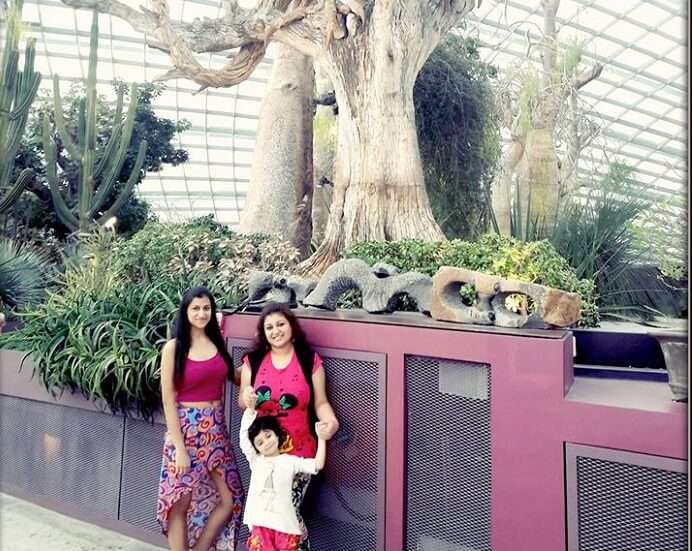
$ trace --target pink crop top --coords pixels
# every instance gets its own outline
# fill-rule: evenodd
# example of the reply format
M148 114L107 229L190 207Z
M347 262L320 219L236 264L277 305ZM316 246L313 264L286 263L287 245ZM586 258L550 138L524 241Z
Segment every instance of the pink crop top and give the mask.
M217 354L208 360L199 361L188 358L185 364L185 368L181 384L177 392L177 401L182 402L196 402L220 400L222 396L224 384L227 377L228 370L225 362L221 355L217 351Z

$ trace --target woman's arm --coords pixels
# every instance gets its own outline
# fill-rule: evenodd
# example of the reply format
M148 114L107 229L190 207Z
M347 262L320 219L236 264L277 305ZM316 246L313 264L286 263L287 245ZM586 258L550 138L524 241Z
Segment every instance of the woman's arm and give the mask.
M232 368L233 370L233 383L236 387L241 385L241 377L242 369L243 365L241 363L241 366L237 368Z
M177 413L177 395L174 383L175 355L175 341L171 340L164 345L161 355L161 386L162 400L167 429L170 438L176 450L176 467L179 472L183 472L191 464L187 453Z
M327 398L326 389L326 377L324 367L320 365L314 372L312 376L312 380L314 393L314 404L316 416L326 429L325 434L325 440L329 440L337 431L339 427L339 423L333 410Z
M250 400L254 405L256 398L253 388L251 384L251 370L246 357L243 360L240 370L240 386L238 396L238 404L241 409L246 409Z

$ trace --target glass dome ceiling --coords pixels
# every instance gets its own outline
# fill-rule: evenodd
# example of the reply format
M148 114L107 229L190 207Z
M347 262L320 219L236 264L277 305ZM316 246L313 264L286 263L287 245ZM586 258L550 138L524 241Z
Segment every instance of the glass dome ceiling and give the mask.
M611 4L593 0L562 0L557 18L561 39L573 38L584 43L585 62L600 62L605 66L601 76L581 89L580 97L587 107L587 115L601 126L599 135L583 153L578 176L585 182L606 165L602 161L618 159L635 168L637 180L643 184L646 194L668 201L676 216L670 230L677 236L686 235L687 173L686 129L687 123L687 63L686 32L688 15L686 2L667 0L627 0ZM229 89L209 89L195 96L196 84L185 80L170 81L155 105L160 116L191 121L191 129L181 134L179 146L189 150L189 163L147 175L138 192L164 220L178 220L212 212L220 222L237 225L248 187L259 107L271 70L271 59L263 62L248 81ZM25 0L23 18L27 25L27 34L37 37L37 67L44 75L43 88L57 72L65 89L73 82L86 77L91 12L69 8L55 0ZM502 69L527 58L527 37L537 43L542 22L540 0L485 0L467 21L463 33L478 36L483 58ZM139 82L155 78L170 67L167 55L145 46L144 37L123 21L103 14L100 21L99 73L101 92L109 93L112 78ZM172 16L186 21L200 16L217 17L222 13L220 0L169 0ZM203 56L210 66L221 65L226 57L218 54ZM140 1L124 0L135 8ZM539 55L535 47L530 56Z

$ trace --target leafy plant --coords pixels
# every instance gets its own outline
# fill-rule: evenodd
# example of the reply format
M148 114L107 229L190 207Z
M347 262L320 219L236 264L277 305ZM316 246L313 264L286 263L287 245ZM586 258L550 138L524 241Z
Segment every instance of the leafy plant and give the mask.
M40 301L43 297L49 281L49 272L48 263L45 255L24 244L0 238L0 308L17 309Z
M189 276L193 273L195 278L209 285L215 292L219 300L228 305L238 303L247 293L247 280L250 270L264 270L279 273L289 273L297 263L298 251L288 242L265 235L240 235L213 221L212 217L205 217L186 224L170 224L150 223L130 240L121 242L114 247L114 253L120 258L125 275L130 281L147 283L168 276Z
M448 237L475 238L483 232L488 222L488 195L500 155L500 142L499 127L492 84L496 76L496 69L480 60L478 40L451 35L435 49L419 73L414 89L414 100L417 128L427 188L435 218Z
M670 313L676 301L671 297L677 290L659 279L648 265L656 258L651 253L652 247L642 247L644 229L641 225L641 219L651 208L652 202L642 191L642 187L634 178L634 170L621 162L610 163L607 174L597 183L584 199L572 199L562 209L551 241L559 253L568 260L578 277L593 279L598 290L600 311L604 314L620 316L648 318L655 309Z
M372 265L376 262L385 262L393 264L405 271L419 271L432 276L442 266L455 266L499 276L504 278L536 283L580 294L582 301L582 318L579 325L588 326L597 326L599 319L596 303L596 290L592 280L579 278L564 258L560 256L548 241L524 243L513 238L500 236L496 234L486 234L476 242L457 240L438 242L425 242L414 240L407 240L396 242L357 242L345 252L344 256L350 258L360 258Z
M50 392L54 394L66 390L80 392L90 399L104 403L114 412L135 412L149 419L160 405L159 380L159 354L178 304L163 289L164 283L145 287L120 284L105 296L96 297L88 294L80 296L65 296L58 293L51 294L48 301L23 316L24 325L21 330L0 336L0 346L31 352L35 373Z

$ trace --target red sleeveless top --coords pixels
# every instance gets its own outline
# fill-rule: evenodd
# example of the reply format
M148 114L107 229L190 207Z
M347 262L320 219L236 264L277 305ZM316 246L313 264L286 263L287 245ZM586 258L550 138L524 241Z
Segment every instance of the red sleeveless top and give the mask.
M187 358L181 383L177 391L177 401L182 402L196 402L220 400L222 398L224 386L228 371L227 365L221 355L217 352L211 359L199 361Z

